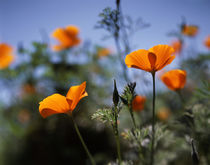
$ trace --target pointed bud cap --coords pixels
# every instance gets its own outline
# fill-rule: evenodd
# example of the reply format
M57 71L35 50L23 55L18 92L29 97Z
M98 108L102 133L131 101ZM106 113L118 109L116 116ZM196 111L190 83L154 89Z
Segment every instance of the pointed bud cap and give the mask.
M192 152L193 153L191 153L193 165L199 165L199 162L198 153L194 144L194 140L192 139L191 138Z
M117 106L119 101L119 96L116 84L116 82L114 79L114 85L113 98L113 102L115 106Z

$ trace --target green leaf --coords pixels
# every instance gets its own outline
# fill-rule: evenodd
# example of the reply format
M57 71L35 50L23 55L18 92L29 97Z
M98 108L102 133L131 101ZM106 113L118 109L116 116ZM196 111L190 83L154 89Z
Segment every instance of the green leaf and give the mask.
M99 121L103 123L109 122L113 123L114 121L114 117L113 110L111 109L100 109L98 110L93 114L91 118L93 119L97 119Z

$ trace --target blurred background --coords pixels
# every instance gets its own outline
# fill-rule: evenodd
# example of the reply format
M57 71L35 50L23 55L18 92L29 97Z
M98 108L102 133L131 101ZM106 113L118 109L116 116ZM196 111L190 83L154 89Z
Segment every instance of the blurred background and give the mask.
M161 112L157 120L167 125L170 133L167 138L168 147L160 142L157 164L185 165L191 163L191 146L188 142L192 132L196 132L195 137L199 155L203 164L210 164L209 138L210 124L209 100L210 90L209 61L210 57L209 46L204 42L210 33L210 0L178 0L174 1L162 0L140 1L136 0L128 1L122 0L120 11L122 22L116 22L120 25L119 36L119 43L116 42L115 27L106 23L112 20L106 17L116 9L116 4L114 0L93 0L89 1L73 0L35 0L0 0L0 44L5 43L13 47L14 61L6 67L0 69L0 164L4 165L45 164L75 164L82 165L90 163L83 149L71 122L67 115L61 114L44 119L40 115L38 109L40 101L54 93L66 94L70 86L77 85L87 80L87 91L89 95L80 102L74 112L76 121L87 144L98 164L107 164L116 159L116 153L114 137L111 127L90 119L98 108L110 107L112 103L113 79L116 79L119 93L123 92L124 86L129 82L137 82L136 93L147 97L144 110L135 114L138 124L144 126L150 121L151 107L151 75L142 71L133 69L126 69L123 62L126 54L138 49L148 49L158 44L166 44L174 46L174 41L180 41L181 45L176 52L176 60L164 70L177 68L187 70L187 83L183 91L183 95L186 100L186 106L194 116L190 118L183 115L185 111L177 94L170 90L157 78L157 112ZM64 28L69 25L75 25L79 28L78 38L82 41L78 44L59 51L55 51L51 48L59 42L52 35L57 28ZM123 157L128 160L136 161L136 154L129 143L121 137ZM119 127L121 132L132 127L132 123L125 107L121 113ZM193 35L183 32L184 26L194 26L197 30ZM176 128L172 127L175 121L180 121ZM193 122L193 126L189 126L189 122Z

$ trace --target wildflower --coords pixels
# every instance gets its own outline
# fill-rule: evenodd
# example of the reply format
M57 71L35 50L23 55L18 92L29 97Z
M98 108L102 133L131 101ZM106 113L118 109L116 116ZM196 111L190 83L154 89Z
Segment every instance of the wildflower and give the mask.
M181 89L184 88L186 81L186 73L187 75L186 71L178 69L174 69L176 70L172 70L165 73L161 76L161 79L166 86L170 89L176 91Z
M153 86L153 93L152 112L152 140L151 145L150 164L152 165L154 162L154 152L155 132L155 75L156 71L158 71L162 69L173 61L175 57L173 54L174 53L174 49L171 47L167 45L158 45L153 47L148 50L141 49L133 52L127 55L125 59L125 62L128 67L136 68L137 69L141 69L145 71L150 72L152 76Z
M198 26L192 25L184 25L186 24L182 25L181 32L182 34L186 36L193 37L197 35L198 31Z
M79 29L75 26L68 26L65 28L59 28L55 30L52 34L53 37L58 40L60 44L58 45L53 46L53 50L58 51L64 50L75 46L79 44L80 43L80 39L78 37Z
M209 49L210 49L210 34L209 37L208 35L204 41L204 45Z
M171 46L174 50L175 52L173 53L178 54L182 51L182 41L180 40L174 40L176 41L172 41Z
M103 57L108 56L111 54L111 50L107 48L99 48L97 53L99 58Z
M169 118L170 114L170 110L167 108L162 108L158 110L157 115L157 116L160 120L165 121Z
M153 73L163 68L167 65L171 63L175 57L176 56L172 55L174 53L174 49L171 47L167 45L158 45L153 47L148 50L140 49L131 53L126 56L125 61L126 65L133 68L140 69Z
M45 118L54 114L62 113L66 113L68 114L72 112L75 108L78 103L83 97L88 96L87 92L85 90L86 86L86 82L84 82L80 85L76 86L72 86L69 90L66 96L66 97L56 93L50 96L49 96L39 103L40 104L39 109L39 111L42 117Z
M26 123L28 123L31 117L31 115L29 111L30 110L25 109L21 110L18 114L18 121L23 124Z
M136 84L136 82L131 83L133 82L129 83L125 86L123 94L120 96L120 98L123 103L124 104L128 106L129 105L130 105L134 97L135 96L136 96L135 90Z
M34 94L36 91L36 89L34 85L27 83L29 84L24 84L22 88L24 94L25 93L30 94Z
M3 69L8 67L14 60L13 49L10 45L3 43L1 44L0 45L0 69Z
M145 97L138 95L136 96L135 97L132 102L132 109L135 111L142 111L144 108L144 104L146 100L146 97Z

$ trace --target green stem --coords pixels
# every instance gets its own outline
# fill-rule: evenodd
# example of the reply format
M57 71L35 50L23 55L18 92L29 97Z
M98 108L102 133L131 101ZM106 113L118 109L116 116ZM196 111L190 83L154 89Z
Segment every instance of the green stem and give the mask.
M115 122L113 127L115 136L116 143L117 147L117 151L119 163L119 165L121 164L121 159L122 161L121 156L120 141L119 136L118 126L117 119L118 112L117 111L117 106L115 106Z
M138 144L138 152L140 160L142 163L143 165L144 163L143 164L144 160L142 153L141 144L137 137L135 132L133 130L132 132L133 136L134 136L136 141Z
M121 164L121 156L120 147L119 134L117 135L115 135L116 143L117 147L117 151L118 155L119 165Z
M151 153L151 160L150 165L153 165L154 163L154 149L155 135L155 94L156 96L155 91L155 72L152 73L153 85L153 98L152 113L152 138Z
M135 138L135 139L137 142L139 147L138 150L139 157L141 161L144 161L141 148L141 144L137 137L136 136L135 132L133 132L133 134ZM134 126L135 131L137 128L136 122L133 114L132 103L130 107L129 105L129 110Z
M86 145L81 135L77 125L75 121L74 120L72 115L68 115L71 116L72 122L73 120L74 127L81 142L90 160L92 165L96 165L96 164L93 158Z
M181 90L177 90L176 93L178 94L183 106L185 105L185 101L183 96L181 92Z
M134 125L134 128L137 129L137 127L135 119L133 113L132 105L129 106L129 111Z
M113 37L115 38L115 41L116 46L118 53L117 52L118 56L118 57L122 67L123 75L124 78L126 82L130 82L129 81L126 71L126 66L124 62L124 61L121 56L122 54L121 48L120 47L118 35Z

